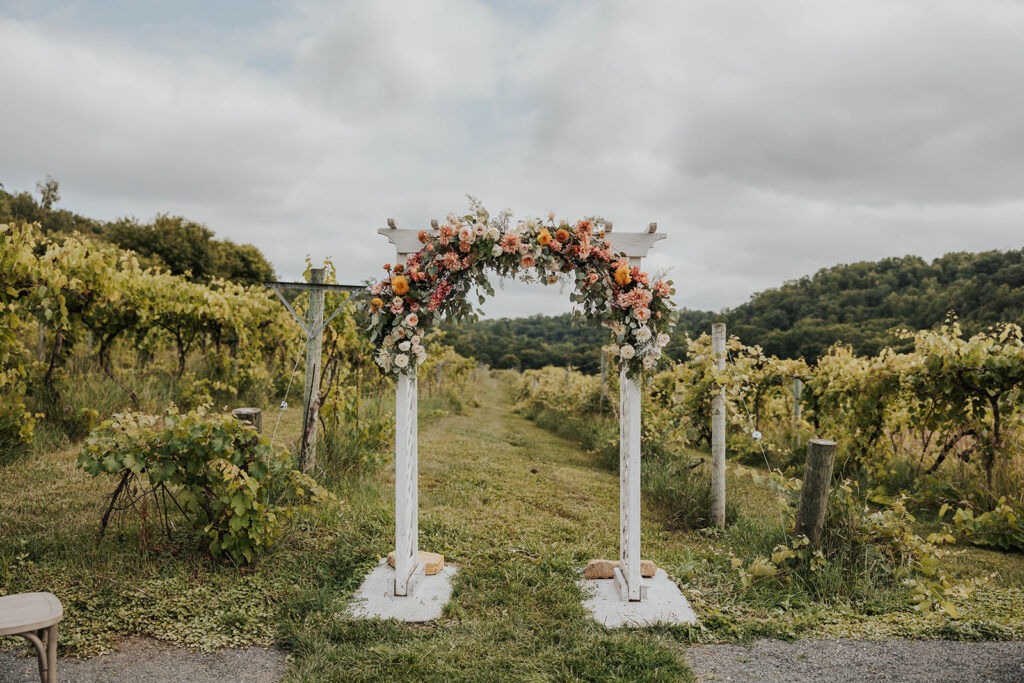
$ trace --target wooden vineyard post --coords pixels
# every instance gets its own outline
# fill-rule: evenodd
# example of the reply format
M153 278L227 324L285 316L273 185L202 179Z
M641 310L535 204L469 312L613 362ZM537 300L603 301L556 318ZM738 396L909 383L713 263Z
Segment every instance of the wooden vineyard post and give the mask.
M316 463L316 444L318 415L320 404L320 385L323 321L325 294L323 289L309 289L309 307L307 315L307 325L309 333L307 338L305 374L303 401L303 433L300 451L300 462L302 471L308 473L314 470ZM310 268L309 284L321 286L324 282L324 268Z
M262 409L251 407L234 408L231 412L232 416L241 421L253 425L258 433L262 433Z
M712 398L711 472L711 521L714 526L725 527L726 493L725 479L726 425L725 390L723 386ZM726 325L722 323L715 323L712 328L712 352L715 369L720 372L725 369L726 341Z
M819 544L825 518L837 443L827 440L813 439L808 443L804 479L796 521L795 535L804 535L815 545Z
M603 406L605 398L608 374L608 357L603 347L601 353L600 382L599 413L603 414Z
M792 431L795 447L800 447L800 436L798 432L801 415L801 402L803 383L800 378L794 378L792 391L793 395L792 424Z

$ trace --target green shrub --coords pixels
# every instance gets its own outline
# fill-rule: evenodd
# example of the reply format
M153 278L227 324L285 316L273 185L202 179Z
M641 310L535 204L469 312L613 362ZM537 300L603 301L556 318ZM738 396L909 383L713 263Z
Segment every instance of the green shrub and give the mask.
M923 539L913 532L914 517L899 500L875 512L870 509L855 483L845 481L831 490L820 543L813 547L805 536L793 537L783 544L776 545L770 556L758 556L746 564L738 558L733 560L745 587L771 578L796 585L819 600L851 599L874 600L882 592L903 587L915 609L923 611L941 610L956 617L955 599L964 597L977 586L974 582L958 583L940 570L940 551L932 542L935 538ZM799 481L772 475L776 487L789 502L788 513L791 522L801 488Z
M378 470L388 462L387 449L393 437L394 424L389 415L375 419L370 415L358 422L349 421L329 424L317 442L318 462L328 476L336 478L355 473Z
M710 461L701 458L684 454L673 457L648 457L645 452L641 484L648 499L668 514L668 525L680 529L697 529L711 527L710 515L711 504L710 497L711 488ZM737 506L731 497L726 500L726 523L732 525L738 517Z
M102 423L87 439L78 459L79 466L94 477L102 473L121 475L101 524L101 534L115 506L124 505L133 489L139 488L168 514L167 495L188 520L192 528L204 537L209 551L215 557L225 555L238 564L251 562L258 553L268 548L281 531L281 521L294 515L297 504L331 501L332 496L309 477L294 469L288 456L272 452L267 441L250 426L227 415L211 415L201 408L180 415L173 407L161 416L124 412Z
M966 541L975 545L994 548L1008 551L1012 550L1019 551L1024 550L1024 509L1006 503L1005 498L1001 498L994 509L977 515L969 508L960 508L954 513L952 526L946 525L945 534L949 534L961 541ZM947 511L948 506L944 506L940 511L940 518ZM942 535L942 540L950 540L948 536Z

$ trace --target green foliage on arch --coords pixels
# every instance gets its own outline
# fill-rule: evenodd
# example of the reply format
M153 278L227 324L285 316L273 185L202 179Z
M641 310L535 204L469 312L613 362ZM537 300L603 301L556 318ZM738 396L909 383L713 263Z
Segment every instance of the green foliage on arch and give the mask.
M444 317L458 321L473 315L473 305L466 299L475 288L479 303L494 292L486 273L554 284L569 278L575 287L570 297L582 315L611 329L612 349L633 377L657 367L673 326L672 281L652 281L647 274L630 265L626 255L614 253L603 232L591 219L580 220L573 226L550 215L546 221L530 218L511 228L505 215L493 221L479 206L474 213L460 217L451 213L436 234L420 231L421 250L410 256L405 264L385 265L389 277L370 286L371 301L365 305L369 318L370 339L377 347L375 360L385 373L411 373L426 358L422 337Z

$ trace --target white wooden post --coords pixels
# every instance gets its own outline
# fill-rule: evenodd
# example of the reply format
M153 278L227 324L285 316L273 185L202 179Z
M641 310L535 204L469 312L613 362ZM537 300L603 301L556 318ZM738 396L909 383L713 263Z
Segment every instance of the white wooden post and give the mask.
M405 596L411 593L415 586L415 574L420 567L418 560L418 509L417 384L415 375L398 375L396 394L395 483L395 564L396 574L394 592L395 596Z
M616 575L616 580L625 584L620 586L620 596L625 601L636 601L642 598L642 583L640 571L641 549L641 488L641 390L638 382L628 377L624 367L620 373L620 560L621 576Z
M309 289L309 307L307 315L307 325L309 332L307 339L304 392L303 431L300 452L300 460L302 472L312 472L316 465L316 449L317 427L320 398L320 383L325 291L321 289ZM324 268L310 268L309 284L318 285L324 284Z
M723 386L712 398L711 478L711 520L714 526L725 527L725 503L726 497L725 474L725 453L726 449L725 424L725 391ZM712 328L712 354L716 370L721 371L725 369L726 342L726 325L722 323L715 323Z
M620 571L614 576L619 585L620 598L624 601L639 601L644 597L640 570L641 550L641 388L637 380L628 378L624 363L620 375ZM639 267L642 263L640 257L630 257L630 267Z

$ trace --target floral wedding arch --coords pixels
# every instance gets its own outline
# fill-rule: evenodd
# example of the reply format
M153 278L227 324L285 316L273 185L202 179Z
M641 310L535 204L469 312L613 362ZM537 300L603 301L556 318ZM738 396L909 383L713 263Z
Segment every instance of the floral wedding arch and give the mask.
M376 347L375 361L385 373L396 375L396 573L394 596L411 595L424 571L418 560L418 486L416 366L425 360L424 337L443 317L459 320L471 315L474 307L466 300L475 288L480 303L495 292L487 277L490 270L503 277L523 277L554 285L568 278L574 287L570 297L583 315L610 329L612 351L620 360L620 569L615 572L622 600L642 599L640 568L640 377L655 369L670 338L672 282L652 279L640 269L640 260L656 240L664 238L652 223L647 233L612 233L610 222L585 219L572 224L566 221L529 219L510 228L505 220L490 221L482 210L474 215L449 215L446 223L428 231L399 230L389 218L389 229L379 230L397 247L399 263L384 265L388 277L369 286L369 336Z

